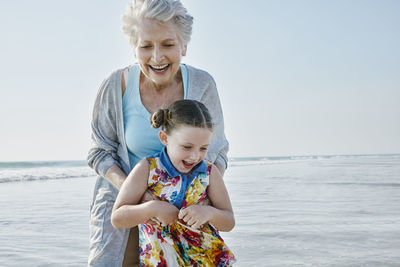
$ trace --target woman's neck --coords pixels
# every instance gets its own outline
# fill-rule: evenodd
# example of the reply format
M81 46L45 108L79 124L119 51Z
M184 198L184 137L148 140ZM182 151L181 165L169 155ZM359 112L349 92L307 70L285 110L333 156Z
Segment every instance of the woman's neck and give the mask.
M166 108L175 101L180 100L184 98L184 93L183 84L180 72L177 73L180 74L175 76L177 77L167 84L159 85L154 83L145 77L145 75L141 74L140 79L140 93L141 99L143 104L150 113L154 113L156 111L160 108Z
M153 91L154 93L162 95L167 93L167 95L169 91L172 91L178 87L182 87L182 75L180 70L178 70L178 71L173 79L167 83L162 84L158 84L154 82L149 79L142 73L140 75L140 87L143 87L143 90L149 91Z

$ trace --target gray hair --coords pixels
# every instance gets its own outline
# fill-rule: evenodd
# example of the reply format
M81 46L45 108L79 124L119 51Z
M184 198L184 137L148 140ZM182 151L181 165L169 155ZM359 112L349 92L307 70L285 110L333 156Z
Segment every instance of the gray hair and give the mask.
M186 9L179 0L132 0L132 3L127 6L125 14L122 17L122 31L129 41L132 46L137 46L137 29L139 22L143 19L153 19L162 22L167 22L171 20L174 22L178 30L178 35L185 46L190 40L192 31L193 17L189 15Z

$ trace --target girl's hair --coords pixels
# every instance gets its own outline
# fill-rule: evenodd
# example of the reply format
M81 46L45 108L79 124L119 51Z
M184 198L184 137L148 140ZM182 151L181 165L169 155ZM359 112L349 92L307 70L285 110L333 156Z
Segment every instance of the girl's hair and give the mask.
M152 127L157 128L161 127L168 135L173 130L183 125L184 125L202 128L207 128L212 131L213 129L213 124L211 116L206 106L202 103L195 100L178 100L172 104L166 109L160 109L152 115L150 120Z
M134 48L137 44L137 37L138 25L142 19L153 19L162 22L166 22L170 21L174 22L178 30L178 34L184 45L188 44L190 40L192 31L193 18L179 0L134 0L127 6L125 14L122 17L122 31Z

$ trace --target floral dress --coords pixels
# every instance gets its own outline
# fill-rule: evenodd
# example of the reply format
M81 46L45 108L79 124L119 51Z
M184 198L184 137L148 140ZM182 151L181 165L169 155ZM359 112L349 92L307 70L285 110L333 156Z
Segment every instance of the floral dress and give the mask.
M162 227L158 221L154 219L139 225L139 240L140 266L231 266L235 261L234 255L226 245L216 229L210 224L206 224L197 230L185 225L184 221L180 220L172 225ZM167 201L174 205L178 208L182 208L199 203L207 197L207 188L209 184L209 177L211 165L201 161L190 174L186 175L178 172L171 163L164 148L162 152L155 157L147 159L150 165L150 172L148 180L148 188L151 192L162 200Z

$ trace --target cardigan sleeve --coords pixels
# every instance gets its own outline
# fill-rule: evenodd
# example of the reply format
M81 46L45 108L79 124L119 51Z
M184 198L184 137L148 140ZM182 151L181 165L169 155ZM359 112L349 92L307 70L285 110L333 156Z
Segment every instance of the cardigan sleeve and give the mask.
M98 91L93 110L91 126L92 133L91 134L91 145L88 153L87 160L88 165L95 170L96 173L103 177L108 169L115 164L120 167L118 151L119 142L117 128L117 110L118 93L121 93L120 71L116 71L103 81Z
M224 131L224 120L223 113L217 89L216 84L212 76L205 72L202 74L207 76L207 85L202 96L200 101L206 105L209 110L213 120L214 126L213 133L213 137L209 149L207 157L209 161L220 164L222 166L226 169L228 164L228 159L227 155L229 148L229 143L226 138Z

